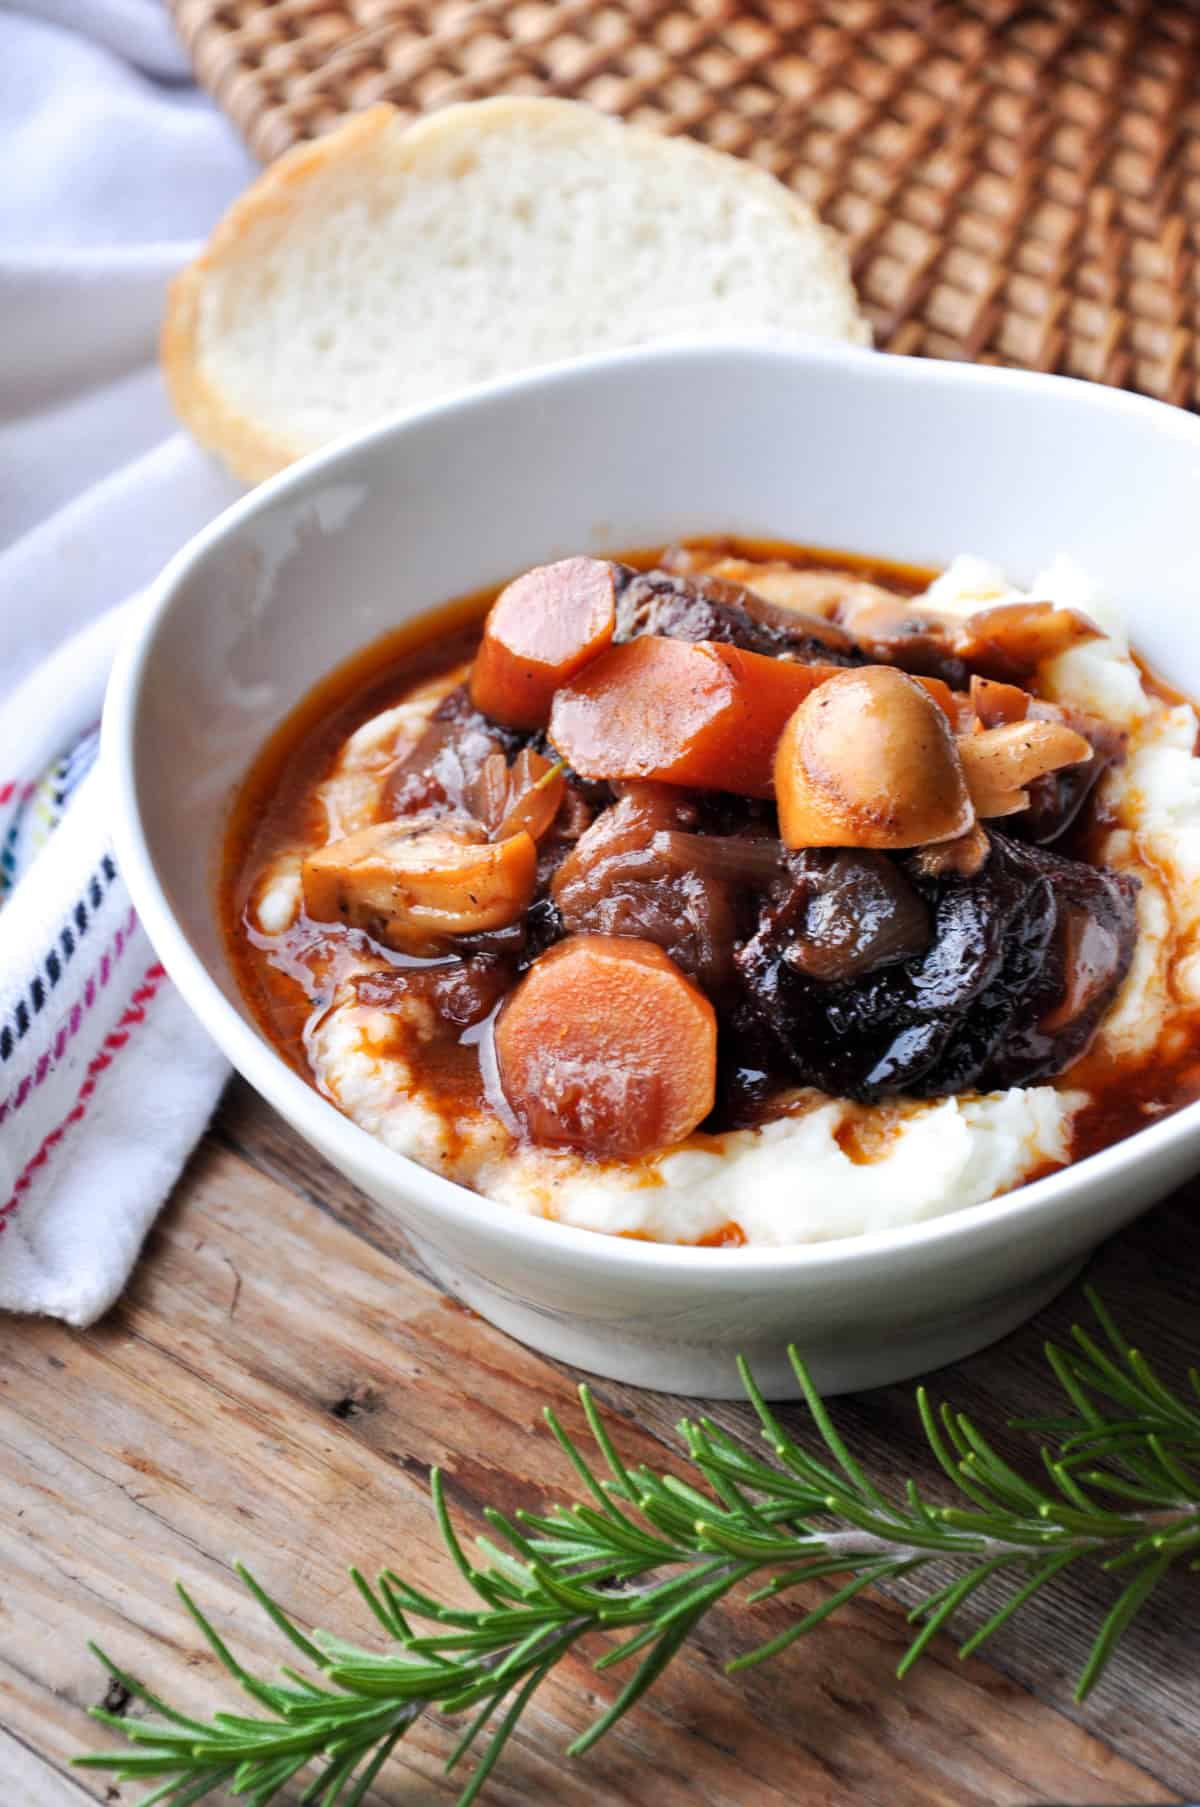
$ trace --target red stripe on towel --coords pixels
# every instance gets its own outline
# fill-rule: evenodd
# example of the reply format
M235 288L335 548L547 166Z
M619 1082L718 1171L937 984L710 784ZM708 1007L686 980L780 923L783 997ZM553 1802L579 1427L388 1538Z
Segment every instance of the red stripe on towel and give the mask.
M33 1069L25 1075L6 1099L0 1102L0 1125L24 1105L30 1095L44 1083L77 1033L86 1015L90 1013L132 937L137 921L136 911L131 909L124 924L118 929L111 944L102 956L98 966L87 979L81 996L73 1005L65 1021L60 1025L51 1047L41 1055Z
M155 961L147 970L139 987L133 992L130 1003L87 1067L76 1102L65 1118L46 1136L17 1179L10 1197L0 1209L0 1232L40 1171L47 1163L72 1126L84 1118L102 1073L112 1065L118 1053L128 1042L134 1028L145 1021L147 1006L153 999L166 977L163 967Z

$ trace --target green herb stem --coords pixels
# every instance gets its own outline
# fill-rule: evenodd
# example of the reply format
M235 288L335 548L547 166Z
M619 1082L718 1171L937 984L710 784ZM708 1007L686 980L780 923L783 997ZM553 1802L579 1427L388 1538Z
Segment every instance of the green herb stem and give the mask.
M748 1603L775 1601L828 1578L841 1584L727 1667L734 1674L771 1660L871 1585L928 1573L928 1589L909 1615L914 1633L897 1671L903 1675L985 1584L1014 1580L1006 1600L966 1636L959 1655L970 1656L1059 1577L1083 1564L1120 1579L1078 1681L1079 1700L1095 1686L1131 1621L1169 1574L1200 1567L1200 1408L1170 1391L1089 1293L1100 1337L1076 1327L1067 1346L1045 1352L1064 1399L1063 1415L1023 1426L1046 1438L1028 1476L1004 1461L970 1420L917 1394L930 1452L960 1495L955 1505L924 1497L911 1479L894 1498L872 1480L846 1447L794 1350L791 1359L824 1461L786 1433L742 1363L741 1374L770 1454L766 1460L743 1448L708 1418L680 1426L694 1480L625 1467L586 1387L580 1397L596 1452L589 1458L550 1411L545 1418L588 1498L545 1514L484 1512L493 1536L476 1539L483 1567L466 1553L451 1521L439 1475L431 1478L435 1514L452 1561L481 1604L467 1609L442 1603L386 1569L373 1586L354 1570L351 1579L389 1643L380 1653L301 1627L243 1570L238 1571L254 1599L315 1673L313 1681L286 1667L276 1682L247 1673L187 1593L180 1597L214 1654L259 1710L254 1716L217 1713L207 1723L178 1713L97 1651L109 1674L150 1708L147 1720L94 1715L125 1735L130 1747L79 1756L77 1764L154 1785L141 1807L189 1807L222 1791L268 1807L303 1769L317 1766L302 1800L328 1807L360 1804L391 1751L426 1711L467 1719L446 1768L477 1758L458 1805L474 1803L538 1687L586 1639L597 1633L619 1639L591 1659L598 1671L641 1658L615 1700L569 1747L578 1756L604 1735L655 1682L699 1624L730 1593L749 1584Z

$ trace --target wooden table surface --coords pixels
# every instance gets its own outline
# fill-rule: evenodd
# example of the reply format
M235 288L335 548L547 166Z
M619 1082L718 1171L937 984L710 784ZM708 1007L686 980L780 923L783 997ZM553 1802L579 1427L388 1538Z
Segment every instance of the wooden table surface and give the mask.
M347 1565L394 1566L433 1591L461 1592L430 1515L427 1468L442 1464L459 1521L477 1529L482 1505L532 1506L572 1494L572 1475L539 1419L549 1401L577 1426L573 1373L522 1348L440 1294L417 1266L396 1224L321 1162L236 1081L152 1235L126 1298L97 1328L79 1334L47 1321L0 1320L0 1504L6 1526L0 1584L0 1807L50 1807L92 1799L133 1807L144 1789L68 1768L70 1756L109 1741L84 1715L107 1691L87 1638L188 1712L245 1706L174 1599L172 1581L182 1579L236 1649L266 1667L283 1657L281 1641L233 1580L228 1563L239 1556L301 1620L373 1644L378 1634L346 1579ZM652 1693L585 1760L567 1761L563 1747L619 1684L572 1659L542 1687L483 1799L495 1807L693 1807L1006 1807L1010 1804L1165 1802L1200 1793L1200 1575L1180 1577L1144 1611L1085 1710L1071 1704L1072 1679L1113 1587L1100 1578L1051 1593L966 1664L944 1638L902 1685L891 1673L906 1638L902 1597L869 1593L779 1660L736 1680L723 1676L721 1661L783 1622L780 1607L722 1607ZM1175 1377L1199 1349L1200 1189L1153 1212L1102 1251L1090 1269L1124 1328ZM1016 1335L940 1377L950 1395L989 1429L1051 1403L1040 1347L1082 1314L1077 1286ZM937 1483L917 1431L910 1385L837 1402L836 1421L879 1473ZM455 1797L440 1768L451 1742L446 1726L427 1719L391 1760L368 1796L377 1807L432 1807ZM680 1401L597 1382L626 1458L671 1461ZM747 1407L720 1405L713 1415L749 1439L754 1433Z

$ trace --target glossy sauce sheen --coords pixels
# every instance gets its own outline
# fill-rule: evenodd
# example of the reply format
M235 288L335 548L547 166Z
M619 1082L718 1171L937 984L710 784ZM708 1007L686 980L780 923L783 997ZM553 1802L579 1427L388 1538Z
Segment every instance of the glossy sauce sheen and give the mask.
M246 909L255 879L279 851L323 837L324 811L314 796L350 735L371 717L403 701L417 685L444 674L474 656L484 617L500 586L453 601L379 639L327 676L269 738L236 799L226 840L220 887L221 917L231 959L241 987L262 1030L294 1069L311 1082L304 1028L324 998L308 994L305 969L283 970L248 924ZM1181 1015L1172 1020L1152 1059L1132 1066L1087 1054L1056 1083L1089 1090L1093 1102L1075 1118L1072 1159L1092 1153L1200 1097L1200 1025ZM715 555L786 563L796 569L838 569L906 596L925 591L937 570L793 544L713 537L686 543ZM419 1063L424 1093L439 1105L449 1128L464 1108L484 1101L474 1031L457 1041L450 1035L422 1044ZM1104 826L1090 804L1061 847L1076 858L1092 858ZM1138 660L1148 691L1171 704L1190 700ZM611 555L639 569L652 569L662 557L662 548ZM386 1003L388 974L366 981L364 1001ZM396 1017L394 1034L377 1052L407 1052L403 1022ZM731 1247L743 1238L732 1223L708 1240ZM413 963L392 955L396 968L410 971Z

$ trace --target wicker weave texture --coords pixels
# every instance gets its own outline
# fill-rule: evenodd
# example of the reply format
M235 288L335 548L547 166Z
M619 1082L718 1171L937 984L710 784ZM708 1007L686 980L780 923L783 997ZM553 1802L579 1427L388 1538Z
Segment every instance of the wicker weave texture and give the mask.
M857 285L882 346L902 352L1004 363L1096 379L1195 407L1200 397L1200 6L1144 0L916 0L892 6L865 0L308 0L170 0L199 76L264 161L380 98L413 115L450 102L498 93L548 93L568 97L753 158L810 200L849 239Z

